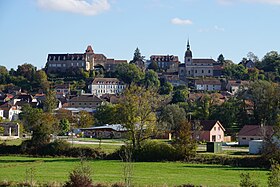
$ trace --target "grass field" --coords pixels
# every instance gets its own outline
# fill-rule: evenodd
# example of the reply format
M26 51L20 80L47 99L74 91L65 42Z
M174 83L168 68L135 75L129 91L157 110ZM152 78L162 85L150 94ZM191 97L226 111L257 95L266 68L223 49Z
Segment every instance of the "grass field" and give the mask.
M193 164L187 164L179 162L140 162L136 163L133 163L133 183L137 186L159 186L166 185L171 186L189 183L196 184L200 184L206 186L238 186L240 179L239 175L243 172L250 172L259 182L260 186L266 186L267 175L268 171L266 170L251 168L240 168L217 165ZM27 157L5 156L0 156L0 181L4 180L15 181L25 181L27 176L26 171L33 167L34 170L35 180L42 182L56 181L61 182L66 181L69 173L73 168L79 164L79 159L69 158L37 158ZM93 178L94 182L111 183L123 181L123 163L119 161L88 161L93 171Z

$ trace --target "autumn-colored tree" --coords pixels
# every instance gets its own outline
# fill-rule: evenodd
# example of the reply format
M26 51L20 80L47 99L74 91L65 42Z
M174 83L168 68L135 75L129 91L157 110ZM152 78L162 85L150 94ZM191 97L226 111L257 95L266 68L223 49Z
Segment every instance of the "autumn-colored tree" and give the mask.
M124 126L127 130L134 150L141 148L141 142L146 139L150 138L155 132L157 119L156 118L156 110L159 106L161 100L159 96L155 91L134 85L132 85L125 90L119 102L118 109L118 113L120 117L120 121Z
M78 128L82 128L89 127L94 125L94 119L93 115L92 115L89 113L85 111L81 111L79 112L78 123Z

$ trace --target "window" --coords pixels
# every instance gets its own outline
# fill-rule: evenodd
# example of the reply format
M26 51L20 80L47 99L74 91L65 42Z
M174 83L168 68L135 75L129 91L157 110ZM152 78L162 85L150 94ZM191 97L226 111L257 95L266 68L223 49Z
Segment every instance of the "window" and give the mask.
M214 127L214 131L216 131L216 127Z
M220 131L220 127L218 127L218 131Z
M208 73L211 73L211 70L208 70Z
M81 103L78 104L81 105Z
M197 70L195 70L195 73L197 73Z
M242 137L242 140L246 140L246 137Z
M250 138L250 140L254 140L254 138Z
M222 139L221 138L221 135L218 135L218 140Z
M202 70L202 73L204 73L204 70Z

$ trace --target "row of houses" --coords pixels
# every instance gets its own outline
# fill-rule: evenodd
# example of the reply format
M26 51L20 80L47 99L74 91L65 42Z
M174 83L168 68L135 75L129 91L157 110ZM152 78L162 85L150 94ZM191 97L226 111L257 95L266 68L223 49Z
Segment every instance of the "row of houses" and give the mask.
M193 127L192 134L193 138L198 141L205 142L230 142L232 138L224 135L226 130L220 122L216 120L203 120L201 121L191 121ZM127 129L120 124L115 124L111 125L107 124L106 125L79 129L84 133L84 136L92 138L92 137L99 138L125 138L127 133ZM267 126L263 127L259 125L246 125L238 132L238 145L247 145L248 147L250 141L255 140L263 140L267 137L271 137L273 134L273 129L271 126ZM171 138L170 134L173 133L168 131L160 138ZM197 124L200 126L199 130L194 129Z

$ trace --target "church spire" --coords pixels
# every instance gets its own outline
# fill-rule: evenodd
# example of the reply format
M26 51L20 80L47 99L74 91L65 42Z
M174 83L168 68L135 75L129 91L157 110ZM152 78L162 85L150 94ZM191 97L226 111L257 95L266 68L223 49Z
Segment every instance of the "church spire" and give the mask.
M190 50L189 38L188 37L187 44L187 50Z

